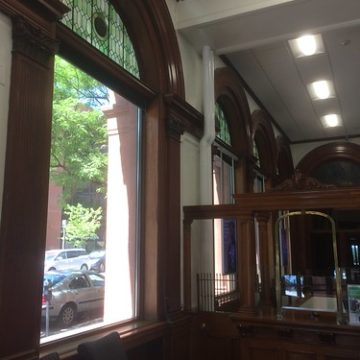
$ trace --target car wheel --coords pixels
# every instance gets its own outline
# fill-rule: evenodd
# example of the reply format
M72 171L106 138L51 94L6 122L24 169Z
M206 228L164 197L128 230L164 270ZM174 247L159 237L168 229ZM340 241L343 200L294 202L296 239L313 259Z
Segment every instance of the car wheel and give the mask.
M55 271L57 269L55 267L51 267L51 269L50 267L48 271Z
M72 325L74 323L76 316L76 306L73 304L66 304L62 309L59 315L59 321L60 325L68 327Z
M83 264L80 269L83 271L87 271L88 270L88 266L85 264Z
M104 271L105 273L105 264L103 263L101 263L99 267L99 272L103 273Z

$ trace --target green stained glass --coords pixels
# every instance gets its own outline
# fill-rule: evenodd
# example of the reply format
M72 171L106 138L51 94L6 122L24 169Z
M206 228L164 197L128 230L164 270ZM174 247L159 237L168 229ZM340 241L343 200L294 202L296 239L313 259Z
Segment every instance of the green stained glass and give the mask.
M226 143L226 144L231 145L231 139L229 127L228 122L225 115L223 110L220 105L216 102L215 111L215 116L216 126L219 131L218 131L216 136L221 140Z
M65 25L78 35L133 75L139 79L139 70L134 48L124 25L120 17L114 8L108 0L63 0L64 4L72 10L63 17L62 22Z
M260 158L258 149L257 145L255 141L253 141L253 156L254 156L256 160L256 164L259 168L260 166Z

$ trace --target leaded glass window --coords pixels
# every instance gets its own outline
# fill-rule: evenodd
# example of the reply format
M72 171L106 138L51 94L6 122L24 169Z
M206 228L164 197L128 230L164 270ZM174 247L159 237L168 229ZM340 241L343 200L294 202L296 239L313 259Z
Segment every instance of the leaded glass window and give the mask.
M257 145L255 141L253 141L253 155L255 159L256 164L260 169L260 158L259 151Z
M78 35L104 54L121 66L135 77L139 78L139 71L134 49L131 41L124 25L120 17L114 7L106 0L63 0L64 4L72 10L66 14L62 20L64 24Z
M228 122L225 115L223 110L220 105L216 102L215 110L215 114L216 128L218 129L216 137L218 138L224 142L229 145L231 145L231 140L229 127Z

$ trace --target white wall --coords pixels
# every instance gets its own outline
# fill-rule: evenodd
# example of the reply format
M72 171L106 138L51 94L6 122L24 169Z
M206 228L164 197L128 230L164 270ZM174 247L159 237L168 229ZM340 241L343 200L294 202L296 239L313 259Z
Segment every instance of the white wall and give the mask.
M303 157L308 153L314 149L320 146L331 142L329 141L318 141L318 142L295 144L291 145L291 150L295 167L296 167ZM349 142L360 145L360 138L354 138L349 140Z
M181 175L181 213L183 206L189 205L198 205L200 202L200 192L199 188L200 184L200 177L199 168L200 154L199 141L191 135L185 133L181 139L181 161L180 165ZM201 248L199 242L193 241L191 251L193 255L192 258L192 273L194 274L198 273L200 269L198 268L199 262L195 260L201 258ZM195 223L192 227L192 237L196 238L199 232L199 228ZM192 291L193 297L192 303L196 304L196 289L194 283ZM183 259L183 237L181 234L181 256ZM181 267L181 274L183 274L183 266ZM184 261L181 261L182 266Z
M202 74L203 74L202 65L202 57L195 51L191 45L180 33L177 34L179 47L181 56L183 71L185 86L185 97L186 101L199 111L202 112L202 83L203 79Z
M7 126L9 102L10 79L11 67L11 51L12 47L11 26L11 20L1 13L0 14L0 85L0 219L1 215L4 177L5 158L6 144Z
M253 99L249 93L245 90L246 97L249 105L250 113L251 114L255 111L261 109L254 99Z

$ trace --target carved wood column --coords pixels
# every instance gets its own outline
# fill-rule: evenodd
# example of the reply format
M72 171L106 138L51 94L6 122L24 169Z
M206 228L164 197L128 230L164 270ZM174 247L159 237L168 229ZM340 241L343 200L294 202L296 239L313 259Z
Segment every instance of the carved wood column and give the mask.
M261 285L260 302L262 307L266 308L270 308L272 304L272 294L271 290L272 286L271 272L270 253L271 253L270 249L272 248L271 243L272 236L269 232L269 228L268 224L270 217L270 212L260 212L255 214L255 217L258 224L259 246L259 257L260 267Z
M245 212L236 218L237 224L237 258L238 280L238 288L240 292L240 305L239 312L246 313L254 313L255 311L256 272L256 251L254 233L254 220L251 212Z
M165 248L164 268L165 278L165 298L166 312L168 317L174 317L181 309L181 275L180 250L181 246L180 239L180 223L181 219L180 196L180 139L185 129L200 136L202 129L202 115L191 106L185 102L185 100L179 96L174 94L169 94L165 96L167 135L167 150L166 155L167 157L165 166L167 170L167 181L165 185L168 187L167 212L166 216L167 222L167 232ZM186 261L191 258L191 253L184 255ZM190 274L190 287L191 285L191 272Z
M184 306L186 311L191 311L191 301L192 297L191 294L192 286L191 275L192 271L191 266L191 228L192 220L184 219L183 224L183 242L184 240L183 246L184 268Z
M1 320L0 333L1 344L0 349L0 358L12 355L11 359L24 358L35 358L39 344L43 266L45 246L50 147L51 137L52 91L53 85L53 60L57 45L51 33L46 31L21 17L13 16L13 48L7 142L3 203L0 233L0 300L0 316ZM47 0L42 2L48 15Z

